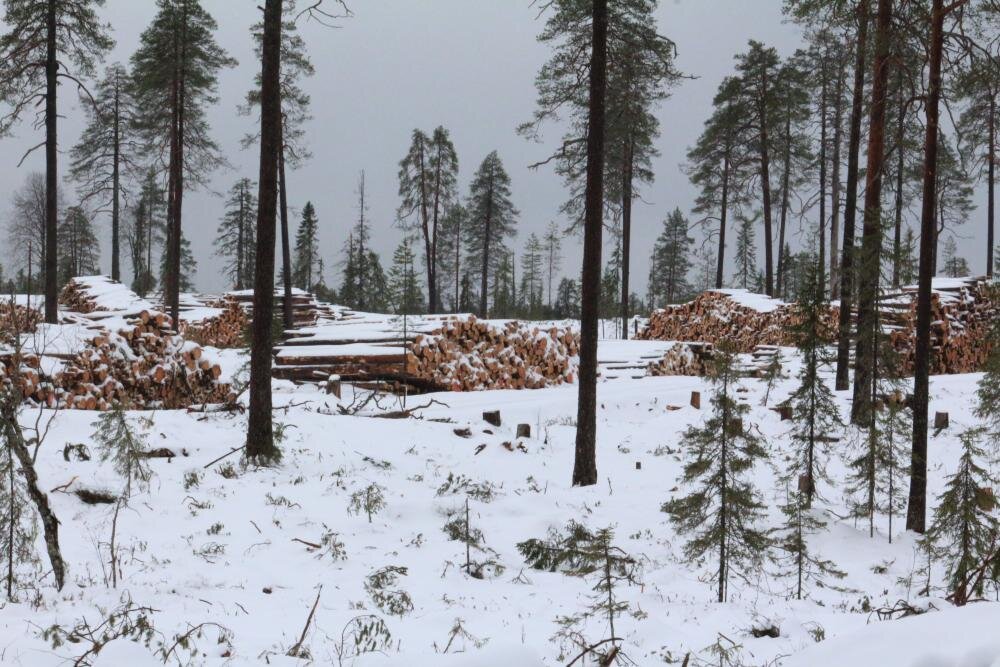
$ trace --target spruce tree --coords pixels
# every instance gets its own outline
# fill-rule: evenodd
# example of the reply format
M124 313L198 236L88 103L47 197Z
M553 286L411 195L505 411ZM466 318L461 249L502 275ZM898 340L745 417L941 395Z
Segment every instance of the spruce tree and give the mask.
M918 273L917 241L911 228L907 226L900 247L899 256L897 261L899 268L899 285L913 285L917 279Z
M942 265L943 275L954 278L970 276L971 271L967 261L965 258L958 255L957 243L952 235L945 243L943 250Z
M4 16L6 31L0 37L0 101L9 107L9 111L0 117L0 135L6 134L33 109L37 109L35 127L45 127L45 140L30 151L44 146L46 159L45 185L45 261L43 279L45 290L45 321L54 325L57 321L58 222L59 208L58 181L58 88L61 81L68 81L82 88L82 81L93 76L97 63L114 45L108 26L99 20L96 10L103 6L103 0L6 0Z
M465 227L464 240L468 264L474 267L479 276L479 303L477 311L481 317L487 317L490 311L488 301L491 281L505 255L504 244L506 238L514 236L518 212L511 201L510 178L495 150L484 159L473 178L466 207L469 217Z
M757 272L757 251L754 239L754 225L760 214L753 218L739 217L739 229L737 237L735 258L736 272L733 277L734 285L743 289L750 289L754 282Z
M155 170L149 169L141 181L137 200L132 209L132 216L126 226L124 235L129 251L133 274L132 289L141 296L145 296L156 287L158 273L153 271L155 248L163 243L166 226L165 214L166 208L163 191L159 184Z
M553 295L555 283L561 268L562 258L562 232L556 223L550 222L542 239L543 245L547 295L546 302L549 309L553 309Z
M215 254L224 259L223 273L231 282L235 290L244 290L253 284L253 271L255 262L257 201L254 192L256 184L248 178L242 178L231 188L225 204L225 210L219 225L214 244L216 248Z
M822 266L815 262L809 262L797 304L792 334L802 360L798 387L790 398L794 423L792 437L793 449L788 476L796 486L794 501L804 503L805 509L809 509L817 492L816 485L818 481L829 481L826 471L826 464L830 454L827 444L831 435L842 432L843 425L833 393L822 377L822 372L829 362L826 350L832 339L826 325L829 309L822 280Z
M112 228L111 249L111 276L113 280L121 281L120 255L121 251L121 214L123 195L123 182L130 173L137 170L141 147L133 129L138 114L129 89L129 73L123 65L115 64L107 69L103 78L95 85L92 102L89 96L83 96L81 100L87 116L87 124L79 141L72 149L70 175L77 183L81 203L90 204L111 215Z
M771 544L768 532L758 526L765 514L765 508L751 480L754 466L768 456L761 440L746 421L750 407L736 400L738 373L736 356L723 345L719 348L710 377L715 389L710 416L699 426L690 426L682 436L681 445L687 456L681 481L690 491L689 495L673 499L663 505L679 533L689 537L683 551L688 562L698 562L714 553L716 566L711 578L717 584L717 601L726 602L731 578L735 575L745 579L761 566L764 554Z
M414 266L415 258L409 238L404 237L394 252L392 265L388 277L388 287L395 314L413 315L424 311L424 298L419 284Z
M694 239L688 236L689 223L678 208L669 214L663 223L663 228L654 245L650 262L648 285L648 299L649 307L654 309L667 304L672 304L688 297L693 289L687 277L692 265L690 254Z
M178 321L180 284L183 273L183 234L182 218L184 193L190 187L207 182L209 173L224 162L218 144L211 138L206 111L218 102L217 85L219 70L236 64L215 41L216 20L201 6L200 0L156 0L157 13L150 25L140 36L140 43L132 58L132 92L139 114L136 125L147 150L167 172L168 231L164 265L163 300L174 322Z
M178 289L182 292L189 292L194 290L194 281L197 271L197 263L194 258L189 239L182 235L180 243L181 270L176 279ZM164 251L160 256L159 273L161 286L166 283L166 275L169 270L168 259L168 254ZM164 235L164 247L168 246L170 242L170 232L169 227Z
M561 279L556 291L556 298L554 306L554 317L562 319L578 319L580 311L580 291L578 281L565 277Z
M801 600L806 596L806 586L811 582L821 588L830 586L827 582L829 578L842 579L847 575L832 562L822 557L810 543L810 538L826 527L826 522L818 511L810 507L808 495L803 489L788 485L789 489L786 493L786 501L780 506L785 520L775 544L781 549L786 564L795 580L793 588L796 599Z
M440 224L438 242L438 279L442 305L447 294L450 305L451 312L460 312L462 278L464 267L462 255L463 239L468 216L465 207L460 203L456 202L449 207Z
M320 274L319 265L321 260L318 239L318 220L314 206L311 201L306 203L302 211L302 218L297 230L295 239L293 271L294 283L298 288L306 291L311 290L319 282Z
M974 428L961 433L962 454L955 472L947 478L944 491L939 497L932 521L926 535L933 557L944 562L950 600L959 607L974 598L982 596L985 580L996 572L998 554L996 541L1000 523L994 514L997 504L992 490L997 481L988 470L989 455L982 445L987 436L984 428Z

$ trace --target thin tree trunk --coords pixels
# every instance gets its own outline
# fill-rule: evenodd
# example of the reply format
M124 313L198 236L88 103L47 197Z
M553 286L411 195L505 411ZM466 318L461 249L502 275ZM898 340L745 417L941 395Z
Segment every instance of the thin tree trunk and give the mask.
M768 296L774 296L772 212L771 207L770 164L768 129L768 119L766 111L769 93L767 76L765 71L762 78L761 98L758 102L760 129L760 155L762 200L764 221L765 249L765 288Z
M247 437L246 454L248 459L260 463L270 463L280 456L274 442L272 419L271 368L272 358L272 334L271 327L274 305L275 231L278 201L277 184L281 139L280 69L282 0L266 0L264 11L264 27L262 47L260 160L256 256L255 261L253 318L251 329L250 410Z
M113 164L112 187L112 259L111 268L112 280L121 281L120 268L120 161L121 157L120 134L120 83L116 72L114 99L113 128Z
M919 273L914 371L913 420L913 433L911 457L911 471L906 524L906 529L921 533L925 532L927 479L927 445L929 386L932 270L936 200L939 123L939 106L942 90L941 75L945 10L943 0L932 0L927 102L925 107L926 123Z
M900 287L901 275L901 255L903 212L903 198L905 158L904 142L905 138L906 102L903 93L903 71L900 67L897 78L897 106L896 159L896 175L895 210L892 267L892 285L895 289Z
M282 248L283 288L283 322L285 330L291 330L294 326L294 317L292 305L291 251L290 247L286 179L286 169L284 153L283 132L283 126L281 130L282 134L278 156L280 216L280 228Z
M421 221L424 240L428 287L428 302L433 304L436 294L436 282L433 241L431 237L430 224L430 215L428 209L425 158L426 145L421 140L419 165L420 175L421 201Z
M58 66L57 53L57 15L56 8L57 0L48 0L46 8L46 94L45 99L46 163L45 256L45 323L56 324L58 319L58 279L57 244L58 188L57 101Z
M782 191L782 196L780 214L777 271L777 291L780 295L785 284L785 274L786 268L783 249L785 244L785 235L787 219L790 202L789 187L790 189L791 167L791 117L786 108L785 131L785 148L783 158Z
M437 272L438 226L440 213L441 177L441 170L442 158L440 145L436 145L437 157L435 172L435 185L433 209L431 250L432 277L434 289L428 296L428 312L432 314L440 312L440 287Z
M491 173L491 178L489 190L486 217L484 221L484 228L483 251L481 271L481 285L479 315L484 318L488 316L488 287L490 244L490 238L492 230L493 196L493 179L496 175Z
M604 186L605 103L607 72L608 0L593 0L593 27L592 48L589 77L589 110L584 225L584 242L582 275L581 334L578 405L574 468L572 478L573 486L589 486L597 483L596 451L597 365L598 322L599 318Z
M631 139L627 139L625 148L623 178L622 209L622 238L621 303L622 339L628 340L628 327L630 299L629 283L630 261L631 226L633 189L633 148Z
M987 268L986 273L988 277L992 278L994 273L995 193L996 139L996 118L997 114L996 103L996 95L991 92L990 107L990 115L988 120L989 142L988 170L987 245Z
M850 131L849 136L844 228L840 277L840 307L838 327L838 351L836 373L836 389L840 391L848 389L850 384L851 311L853 307L854 261L854 240L857 209L859 163L862 121L864 109L864 91L866 64L867 35L870 18L870 0L860 0L857 11L858 29Z
M867 157L865 202L862 247L859 268L864 274L858 276L858 340L856 353L854 399L852 406L852 419L857 425L866 423L874 405L871 399L871 387L876 382L875 369L879 328L877 302L880 279L880 253L883 235L881 220L881 203L884 168L885 128L888 77L890 64L890 35L893 11L893 0L879 0L877 22Z
M819 246L819 278L818 282L821 295L825 294L825 278L824 274L826 260L825 235L827 215L827 177L828 125L829 88L826 58L824 54L823 64L821 102L821 132L819 160L820 164L820 207L818 236Z
M716 275L715 288L720 289L724 286L725 241L727 228L729 189L730 172L731 166L730 157L731 149L727 139L723 168L722 195L719 232L719 244L717 258Z
M840 257L839 252L841 201L841 154L843 139L843 123L844 73L843 63L838 62L838 75L835 93L833 153L832 158L832 208L830 238L830 273L829 277L831 294L831 299L838 299L840 295L839 272Z
M246 212L245 208L246 196L246 189L245 182L240 181L240 197L237 242L236 275L236 281L235 290L244 290L244 261L246 252L245 247Z

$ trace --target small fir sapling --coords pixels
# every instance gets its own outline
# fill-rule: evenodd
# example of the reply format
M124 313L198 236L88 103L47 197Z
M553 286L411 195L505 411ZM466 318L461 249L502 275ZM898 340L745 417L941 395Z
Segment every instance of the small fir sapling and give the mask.
M5 563L4 572L7 600L13 602L17 600L17 589L25 583L29 574L36 575L40 567L40 562L34 548L38 535L37 520L34 513L29 509L29 500L23 476L18 470L15 455L7 442L2 451L3 458L0 462L0 536Z
M336 654L338 667L352 663L354 659L369 653L386 653L392 646L392 635L388 627L383 619L374 615L362 615L350 619L343 627L339 640L334 643L334 650Z
M994 514L998 504L992 490L996 480L987 469L988 456L982 444L987 438L986 428L975 428L960 434L962 453L956 471L947 478L944 492L939 496L933 519L926 536L930 553L934 559L943 563L948 584L949 598L954 604L961 606L983 594L986 581L993 579L1000 564L1000 549L997 540L1000 523Z
M133 426L121 405L116 404L112 409L101 414L97 421L92 424L95 429L92 436L100 453L102 462L111 461L116 472L124 478L125 484L122 493L122 499L127 503L135 487L145 491L153 474L148 462L148 430L152 425L152 420L144 417L138 419L139 427Z
M829 588L828 579L843 579L847 574L838 569L832 561L822 558L811 547L809 537L826 527L826 523L810 505L807 493L800 487L788 491L786 501L781 507L785 520L776 542L776 547L781 550L787 570L782 573L794 577L793 591L796 599L801 600L806 594L806 584L813 581L818 587Z
M783 359L780 350L776 350L765 367L761 376L761 380L765 383L765 394L760 405L767 406L770 395L777 384L784 376L782 363Z
M359 515L363 514L367 515L368 522L372 524L372 519L373 515L377 514L387 507L385 496L385 488L379 485L373 483L360 490L351 494L348 510L348 514Z
M412 611L414 607L411 597L406 591L396 588L400 577L407 576L409 568L389 565L373 572L366 578L365 588L375 604L385 613L395 616L402 616Z
M737 374L735 355L723 344L715 360L711 379L716 389L709 418L700 426L691 426L682 436L682 448L688 455L681 481L690 491L687 496L671 499L662 506L680 534L690 536L683 551L689 564L699 562L710 553L717 553L717 565L711 579L717 584L717 600L725 603L731 574L746 577L750 572L759 571L765 553L772 543L768 532L756 526L763 517L765 509L749 474L757 462L767 457L761 440L744 422L750 406L739 404L734 397Z

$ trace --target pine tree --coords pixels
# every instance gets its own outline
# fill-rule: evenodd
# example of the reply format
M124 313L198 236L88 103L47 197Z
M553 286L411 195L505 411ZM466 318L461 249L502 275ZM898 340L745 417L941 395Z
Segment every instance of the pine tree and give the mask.
M60 270L60 285L64 284L74 277L94 275L100 272L99 263L100 245L94 233L90 214L80 206L72 206L67 209L60 230L59 242Z
M737 402L735 396L738 380L736 356L723 345L719 349L710 377L715 388L711 414L702 425L689 427L682 436L682 449L689 454L682 476L682 483L691 490L689 495L671 500L662 506L681 535L690 536L683 551L689 563L698 561L714 552L717 558L717 566L712 576L717 585L717 601L726 602L731 575L745 577L762 563L762 557L771 543L767 532L755 525L763 518L765 509L751 481L751 472L756 463L767 456L761 440L745 422L750 407Z
M803 503L806 509L811 507L818 481L829 481L826 472L826 464L830 453L826 444L830 435L841 432L843 426L833 393L822 378L821 372L830 361L826 355L826 349L831 340L831 332L826 329L829 306L822 281L822 266L815 262L809 262L797 305L792 334L802 359L798 387L790 398L795 423L792 438L794 445L788 476L798 486L794 501Z
M491 300L492 304L491 316L496 318L505 319L515 317L519 308L516 289L515 266L513 252L502 247L498 265L493 279Z
M609 231L610 241L612 245L601 279L600 288L599 314L602 319L613 318L618 309L618 299L620 294L622 259L621 230L616 222Z
M907 227L905 231L903 239L900 245L900 255L897 261L899 268L899 285L912 285L917 279L918 272L917 257L917 241L914 235L912 228Z
M565 277L561 279L556 291L556 298L554 306L554 317L562 319L578 319L580 311L580 290L577 281Z
M604 159L602 163L604 189L603 204L621 217L623 237L620 312L624 327L628 318L632 206L641 186L653 181L652 161L658 154L655 144L660 132L655 109L681 77L674 65L675 47L672 41L658 32L655 15L659 3L654 0L622 0L609 4L605 83L607 91L606 129L603 135ZM541 126L547 122L560 120L565 114L569 129L553 159L571 194L561 210L571 220L571 228L579 229L583 221L586 180L586 137L589 125L588 71L593 27L591 3L580 0L560 0L549 5L550 13L538 41L552 47L553 55L536 76L537 107L532 120L522 125L518 132L531 139L538 139Z
M420 288L414 267L415 259L409 238L404 238L396 249L393 256L393 263L388 276L388 286L395 314L410 315L421 313L424 308L424 298Z
M722 289L726 250L726 236L730 219L734 213L738 215L749 202L747 182L750 177L753 157L747 138L748 127L745 120L744 100L739 96L740 82L736 77L727 77L720 85L713 102L714 113L705 123L703 131L694 147L688 151L685 171L694 186L699 189L693 212L700 215L699 225L706 227L713 222L718 222L718 232L708 232L709 238L716 237L718 251L712 283L703 285L705 289L712 287Z
M462 204L456 202L450 206L441 220L438 237L438 273L439 291L443 305L445 294L449 297L451 312L457 312L461 310L461 290L464 265L462 259L463 236L465 232L468 216L466 209Z
M764 262L765 294L774 296L774 257L773 246L771 162L773 158L775 122L778 115L781 89L776 83L780 77L780 61L776 50L751 39L748 51L737 56L736 68L741 86L741 96L745 99L744 106L748 113L749 139L756 152L759 167L755 185L760 191L761 207L764 223L765 258Z
M957 243L952 235L945 243L943 251L943 263L942 267L944 276L956 278L969 276L971 272L968 263L966 259L958 255Z
M994 514L997 505L992 488L997 481L986 468L989 456L982 445L986 435L984 428L966 430L960 436L962 451L957 470L947 478L944 492L940 495L926 538L932 546L931 553L936 559L944 561L950 594L949 599L958 606L962 606L975 597L983 596L984 579L996 571L998 554L996 541L1000 523Z
M318 221L315 209L312 202L307 202L302 211L302 218L297 230L294 249L293 277L294 283L298 288L306 291L311 290L320 278L319 265L321 261L318 240Z
M219 70L236 64L214 40L217 23L198 0L157 0L157 14L148 28L141 34L139 47L132 56L132 93L140 113L137 119L137 128L149 154L157 157L158 163L165 155L167 175L168 228L163 289L163 299L173 320L178 322L180 283L183 269L182 226L183 197L186 189L208 181L207 174L224 163L219 147L211 137L206 115L207 109L218 103L217 84Z
M216 255L225 259L223 271L236 290L246 290L253 282L256 247L256 226L257 200L255 194L256 185L250 178L241 178L231 189L225 204L225 211L219 225L215 241Z
M544 259L546 278L546 289L547 295L546 302L549 309L553 309L553 293L556 279L561 268L562 258L562 233L558 226L555 222L550 222L542 239L544 254Z
M465 227L464 240L468 263L478 271L480 287L478 313L482 317L489 315L488 300L491 281L505 255L504 240L515 235L518 212L511 201L510 179L496 151L492 151L482 162L471 183L467 206L469 217Z
M85 204L93 202L100 212L110 213L112 223L111 256L111 276L113 280L121 280L120 256L121 250L121 213L123 194L123 181L130 171L135 172L138 168L138 160L141 147L133 129L138 112L129 90L129 73L123 65L115 64L108 68L103 79L96 84L92 103L88 95L81 98L87 117L87 124L80 139L71 152L72 162L69 175L77 182L80 201Z
M818 587L827 587L826 578L842 579L847 575L838 569L832 561L825 559L814 550L810 543L810 537L826 527L826 523L818 512L810 507L807 493L798 487L787 491L786 502L779 507L786 518L781 530L781 534L776 541L790 565L796 582L794 586L796 600L804 599L807 584L812 581Z
M189 292L194 290L194 279L197 272L197 263L194 258L189 239L182 235L180 243L181 270L176 279L178 289L182 292ZM160 254L159 272L161 285L166 283L166 274L169 270L167 251ZM168 246L170 242L169 227L164 237L164 247Z
M0 135L6 134L32 109L37 108L35 127L45 127L45 141L35 148L45 147L46 162L45 185L45 269L43 277L45 288L45 321L54 325L57 321L58 222L59 206L58 183L58 86L62 79L82 87L81 81L93 76L96 64L114 45L107 25L100 22L95 11L104 4L102 0L5 0L4 23L8 30L0 36L0 100L11 109L0 118Z
M305 42L299 34L297 20L300 15L295 0L283 0L281 24L280 63L279 83L281 120L279 141L278 176L280 234L282 253L280 280L283 290L283 320L287 329L294 325L291 298L291 293L294 271L290 245L290 229L287 190L287 170L300 167L311 155L308 146L302 142L305 134L304 126L311 118L309 110L311 98L301 87L301 80L314 75L314 68L308 55ZM261 105L262 75L258 73L255 79L255 86L248 92L245 105L239 109L248 116ZM258 59L262 54L264 24L259 22L251 29ZM258 130L243 139L244 149L259 142L260 134Z
M733 279L735 285L743 289L749 289L753 283L757 272L757 251L754 239L754 225L760 214L753 218L739 217L740 225L737 238L735 262L736 270Z
M396 216L406 232L418 231L424 242L424 259L427 275L429 311L437 312L440 302L438 291L438 259L440 223L447 210L457 197L458 156L448 132L444 127L440 126L429 136L418 128L413 131L408 152L400 163L399 178L399 193L401 203Z
M361 170L356 191L358 198L357 208L358 212L358 218L351 232L351 241L354 245L351 251L355 258L356 264L354 276L355 284L353 288L354 300L354 307L361 310L374 310L368 301L379 297L368 282L370 274L369 261L371 255L370 244L370 222L368 218L369 204L367 200L366 178L365 171Z
M27 175L24 182L12 195L11 214L7 219L5 243L11 258L21 260L18 265L24 268L31 277L32 286L44 286L47 241L46 240L47 223L46 212L46 182L44 174L35 172ZM60 193L58 201L60 211L66 207Z
M694 239L688 236L689 223L678 207L666 217L663 223L663 228L654 245L650 262L648 286L648 306L655 309L664 305L676 303L680 300L688 297L693 289L687 277L692 265L689 255Z

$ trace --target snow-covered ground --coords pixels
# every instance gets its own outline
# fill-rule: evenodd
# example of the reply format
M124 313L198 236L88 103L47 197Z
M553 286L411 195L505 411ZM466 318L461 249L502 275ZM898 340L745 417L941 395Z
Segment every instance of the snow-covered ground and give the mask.
M155 473L148 491L137 494L118 518L121 580L116 591L106 584L114 505L86 505L68 492L50 493L70 574L61 594L45 578L39 599L0 608L0 663L36 667L68 664L85 649L80 643L53 647L40 632L56 623L67 629L85 618L94 627L125 600L151 608L152 648L122 640L109 644L95 660L98 665L163 664L153 651L194 626L209 622L188 665L303 664L285 655L297 642L318 594L320 598L303 644L316 664L338 664L338 652L350 652L351 619L375 614L392 633L389 649L341 663L361 667L551 666L565 664L576 654L553 640L558 618L581 612L592 593L593 580L528 569L515 545L576 520L590 528L614 527L616 543L642 564L641 584L616 591L632 610L615 621L626 654L638 665L679 664L691 652L691 665L720 664L708 649L718 643L735 647L732 665L959 667L995 667L1000 605L983 603L954 611L943 599L919 600L940 610L901 621L878 621L872 610L918 598L905 582L918 564L914 538L900 532L897 516L891 545L884 516L875 538L849 518L840 487L822 489L829 526L812 545L848 575L833 588L809 587L809 600L794 601L791 578L772 565L746 582L732 581L729 602L720 604L706 579L714 563L684 563L681 538L659 508L676 493L682 465L680 433L707 414L689 406L691 391L711 392L704 379L687 377L635 378L627 373L599 384L598 485L584 489L571 487L577 387L410 396L407 408L435 401L414 419L378 419L374 403L354 417L340 414L336 400L312 387L275 383L276 421L287 425L283 463L274 469L243 469L236 454L206 469L205 465L244 443L245 415L151 412L150 447L170 447L178 457L151 460ZM98 456L90 437L95 413L68 411L57 414L37 460L43 487L120 489L123 481ZM931 409L951 412L951 427L930 440L931 494L936 495L957 457L957 433L971 424L976 375L932 378ZM776 480L776 468L783 466L789 425L761 403L764 387L758 380L746 380L740 397L752 407L750 419L766 437L772 460L756 468L754 478L769 504L769 525L779 526L784 489ZM449 539L443 529L449 515L462 510L470 487L471 526L482 531L488 552L473 552L473 559L496 561L503 569L480 580L464 574L465 545ZM411 597L413 610L399 617L379 609L365 583L370 574L389 565L408 568L392 587ZM384 488L386 507L371 518L347 512L353 495L371 484ZM655 352L663 344L607 342L600 353L604 361L627 361ZM89 443L91 461L64 461L64 444ZM772 391L771 406L785 398L796 384L792 376ZM220 354L230 376L244 361L239 352ZM495 429L480 418L487 410L501 410L503 425ZM778 638L753 638L751 628L780 627ZM594 621L586 633L596 641L607 636L607 628ZM514 438L518 423L531 424L532 438ZM834 480L843 479L843 463L835 458L829 467ZM383 399L384 409L400 409L396 399ZM37 413L27 410L24 423L34 423ZM846 455L847 438L834 446ZM455 435L468 427L473 437Z

